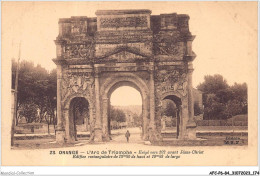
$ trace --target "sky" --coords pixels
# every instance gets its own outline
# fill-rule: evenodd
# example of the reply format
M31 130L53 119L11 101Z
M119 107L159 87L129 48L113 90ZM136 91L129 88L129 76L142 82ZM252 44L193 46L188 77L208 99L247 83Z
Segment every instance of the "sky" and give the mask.
M142 105L142 100L140 92L133 88L128 86L123 86L118 88L111 94L110 101L111 105L119 106L138 105Z
M122 9L150 9L153 15L165 13L189 14L190 18L189 24L191 33L197 36L193 42L193 50L197 56L193 63L194 68L193 77L193 86L196 87L199 83L203 81L205 75L222 74L229 84L236 82L241 83L248 81L252 72L256 72L257 66L257 2L234 2L229 2L2 2L2 60L9 61L9 65L12 58L17 58L18 54L19 42L21 42L21 60L29 60L41 65L49 71L57 66L51 60L56 57L56 48L54 41L58 34L58 22L59 18L67 18L73 16L82 16L95 17L95 10ZM118 98L122 97L122 94L118 94ZM140 96L139 92L133 95ZM127 90L132 91L132 88L128 88Z

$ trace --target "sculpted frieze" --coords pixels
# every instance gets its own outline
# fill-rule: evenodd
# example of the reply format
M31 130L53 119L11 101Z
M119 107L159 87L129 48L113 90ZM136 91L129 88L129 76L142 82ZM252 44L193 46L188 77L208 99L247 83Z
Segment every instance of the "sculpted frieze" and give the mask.
M62 99L65 100L70 95L75 94L75 93L84 95L88 97L90 97L92 96L92 92L94 88L94 78L92 74L93 73L71 73L69 72L64 75L62 83Z
M175 30L171 31L160 31L158 34L154 35L154 42L159 43L166 42L170 42L175 43L179 41L180 41L180 32Z
M164 43L155 43L154 45L154 49L155 55L169 55L180 56L179 58L181 59L183 55L183 45L180 43L176 43L166 42Z
M74 34L87 33L87 21L76 21L72 23L71 26L71 33Z
M183 44L180 40L180 33L177 31L168 31L166 32L161 32L158 34L154 36L154 51L155 55L180 55L180 57L183 53Z
M137 42L144 42L151 41L153 37L152 32L153 31L147 30L137 31L133 30L133 31L128 30L128 31L123 30L121 31L107 31L97 32L95 35L95 41L100 44L103 43L112 43L110 44L119 43L123 43L132 42L130 43Z
M164 93L168 92L175 91L182 95L182 96L186 96L187 94L187 83L188 85L187 78L187 74L180 70L176 70L163 70L157 71L155 78L156 84L156 88L158 91L159 92L163 94Z
M100 21L100 27L103 28L112 28L129 27L147 27L148 23L147 21L147 17L145 16L141 16L137 17L130 17L112 18L101 18Z
M100 62L119 62L117 63L126 62L132 62L145 61L149 59L149 55L147 49L146 50L145 49L146 53L142 51L142 47L143 45L139 44L141 45L133 46L116 45L108 46L104 45L100 45L96 46L96 56L99 58L95 61Z
M93 55L94 44L93 43L90 43L86 44L69 44L65 46L65 57L68 58L89 58L93 56Z

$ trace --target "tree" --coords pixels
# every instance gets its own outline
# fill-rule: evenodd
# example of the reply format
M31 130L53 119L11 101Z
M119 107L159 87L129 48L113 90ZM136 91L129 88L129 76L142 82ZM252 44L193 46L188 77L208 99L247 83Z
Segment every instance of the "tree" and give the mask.
M140 126L142 125L142 119L143 121L142 116L143 115L138 115L135 113L134 112L133 117L135 126L139 127Z
M50 116L49 121L47 119L48 126L50 122L56 124L56 113L55 115L56 109L56 91L57 87L56 86L57 82L56 75L56 70L52 70L49 74L47 70L39 65L35 66L32 62L22 61L20 64L18 85L18 110L25 107L30 104L35 105L31 107L36 108L40 115L32 119L36 122L42 122L42 120L47 118L44 116ZM14 86L15 70L17 63L12 59L12 89ZM16 125L18 124L18 120L21 115L16 117ZM25 113L25 115L27 114L29 113Z
M32 102L32 97L34 97L34 91L31 90L34 84L33 76L34 72L33 68L34 66L32 62L25 61L21 61L19 65L19 77L18 81L19 87L18 85L17 104L17 112L19 111L22 105L26 106ZM13 90L15 86L15 75L17 64L18 63L13 60L12 61L12 86ZM16 120L16 125L18 125L18 122L20 115L17 115Z
M241 84L235 83L235 84L230 87L230 88L232 91L233 95L233 99L237 101L238 102L239 102L241 110L242 115L243 114L247 113L248 105L248 101L247 84L245 83Z
M217 97L213 94L211 94L211 95L207 97L206 103L207 105L204 109L204 114L203 118L206 120L213 120L224 119L226 118L225 111L225 104L221 103Z
M237 100L232 100L228 101L228 102L226 106L226 109L227 117L231 117L239 114L242 112L241 105L241 103Z
M171 100L164 100L165 104L163 108L163 115L170 117L176 117L177 109L175 103Z
M36 119L38 114L37 109L38 109L36 104L32 102L28 102L24 103L20 106L19 113L21 116L25 117L27 123L32 123Z
M203 110L200 108L198 103L196 101L194 104L194 114L195 116L199 115L203 113Z
M56 112L57 102L57 97L56 99L57 91L57 82L56 69L53 69L48 76L47 81L48 84L46 92L46 104L47 114L48 114L50 118L48 122L47 121L48 125L53 123L54 125L55 126L57 122Z
M114 108L112 105L110 111L110 116L111 120L119 122L125 122L126 120L126 116L124 112L122 110Z
M203 78L206 80L197 87L200 91L204 92L203 93L203 97L204 113L203 118L206 119L226 119L231 117L232 116L239 114L247 113L247 84L245 83L241 84L235 83L234 85L230 86L229 86L224 78L220 75L216 75L212 76L208 75Z
M229 87L226 80L224 79L222 75L216 74L214 76L208 75L207 74L204 78L204 82L199 84L197 87L197 89L207 94L215 94L219 91L225 89L227 89Z

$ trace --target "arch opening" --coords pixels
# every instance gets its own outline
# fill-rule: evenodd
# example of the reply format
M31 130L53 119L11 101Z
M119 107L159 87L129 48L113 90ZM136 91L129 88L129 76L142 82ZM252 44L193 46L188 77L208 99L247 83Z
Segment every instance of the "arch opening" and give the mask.
M89 116L89 102L83 97L76 97L72 99L69 106L69 138L73 140L73 141L77 141L78 139L78 132L85 132L89 130L90 123Z
M143 101L144 96L141 90L137 85L132 82L126 81L121 81L114 84L109 90L107 95L108 99L108 106L107 110L108 114L107 120L108 126L108 133L110 138L114 141L127 142L126 137L125 139L125 134L127 130L130 132L130 138L129 142L134 143L142 141L142 137L144 133L144 114L145 116L144 109L144 105Z
M162 116L161 120L162 132L170 131L170 133L164 133L167 134L172 134L169 136L165 136L171 138L173 137L177 139L179 138L180 131L181 113L181 106L182 102L180 98L174 95L168 95L162 99Z

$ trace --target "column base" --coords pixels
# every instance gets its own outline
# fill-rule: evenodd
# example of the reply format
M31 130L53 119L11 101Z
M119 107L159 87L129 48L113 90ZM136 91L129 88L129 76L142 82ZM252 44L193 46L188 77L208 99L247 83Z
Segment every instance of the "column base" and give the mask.
M66 143L65 136L65 130L63 129L58 129L60 130L56 130L56 142L62 144Z
M147 141L149 138L147 134L145 134L147 133L143 134L142 139L145 141Z
M155 142L162 141L162 137L160 133L158 133L158 131L152 128L149 128L148 133L148 139L151 143Z
M196 139L196 129L197 125L194 119L189 119L186 126L186 133L185 138L188 139L192 140Z
M196 128L187 128L186 130L186 134L185 139L192 140L198 139L196 137Z
M94 138L94 142L102 142L103 141L102 138L102 130L98 128L95 128L94 136L95 134Z
M105 134L102 139L104 139L102 140L107 142L111 140L111 137L107 134Z
M196 128L197 126L197 125L194 119L189 119L187 123L186 128Z

